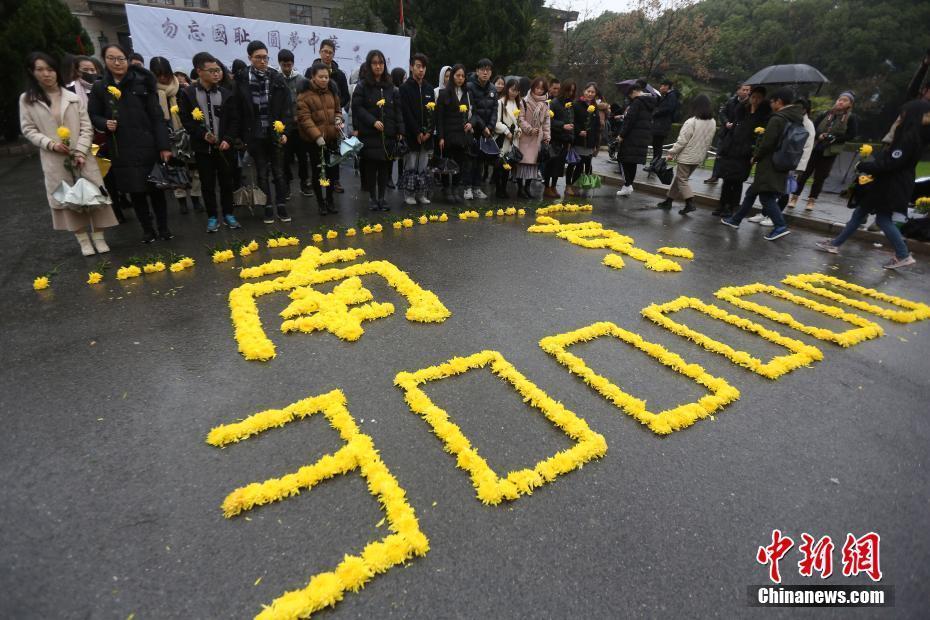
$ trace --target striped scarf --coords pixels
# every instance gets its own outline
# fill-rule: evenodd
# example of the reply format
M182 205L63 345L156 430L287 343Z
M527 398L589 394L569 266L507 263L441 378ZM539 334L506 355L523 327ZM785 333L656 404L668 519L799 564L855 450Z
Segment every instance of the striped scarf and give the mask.
M252 96L252 101L256 114L257 124L255 128L256 135L267 135L270 125L269 101L270 97L270 80L267 73L260 73L253 68L255 67L250 67L249 74L249 83Z

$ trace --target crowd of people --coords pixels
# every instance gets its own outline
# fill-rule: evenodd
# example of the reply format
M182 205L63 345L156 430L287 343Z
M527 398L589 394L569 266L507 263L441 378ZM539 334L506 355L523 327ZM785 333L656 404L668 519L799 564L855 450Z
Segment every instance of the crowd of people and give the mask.
M335 42L323 40L319 57L303 74L296 70L292 51L280 50L275 69L267 46L259 40L248 43L246 61L236 59L229 68L205 51L192 57L192 73L176 72L166 58L144 59L116 44L104 45L100 58L80 57L61 68L53 57L37 51L27 58L28 86L20 101L23 135L40 149L54 228L74 232L85 256L108 251L103 230L123 220L123 206L131 206L143 231L142 243L172 239L164 186L151 182L153 170L168 164L184 167L183 183L172 188L182 212L205 211L207 232L241 228L234 211L235 195L243 186L243 168L253 169L266 224L290 221L287 205L295 176L303 196L314 196L320 217L338 212L335 195L343 192L339 170L346 151L356 156L370 211L390 211L387 189L401 189L405 205L429 205L437 182L447 203L486 199L488 174L497 199L510 199L509 185L516 184L516 198L531 199L531 182L542 181L544 199L561 199L557 184L564 177L564 197L576 197L592 186L594 159L608 143L618 162L623 184L616 196L631 196L638 169L652 174L674 160L675 173L662 209L683 200L682 216L695 210L689 178L703 164L715 139L718 147L712 175L705 183L723 182L716 216L735 229L759 199L764 213L749 219L772 227L764 237L772 241L790 233L781 212L796 207L809 178L813 179L805 208L812 210L843 144L857 135L854 92L843 92L830 110L811 118L811 102L784 88L768 94L764 86L744 84L719 112L719 129L709 97L697 95L673 145L664 145L682 105L673 83L665 79L657 91L640 79L624 83L625 106L608 102L596 83L495 76L492 60L441 67L436 86L427 81L428 57L418 52L411 56L408 70L389 70L383 52L369 51L353 86L334 60ZM893 176L897 194L908 193L922 145L921 104L905 108L887 140L890 147L859 167L884 188ZM889 214L902 207L870 204L877 192L866 192L844 233L819 249L834 251L857 229L851 225L871 212L896 249L896 267L913 261ZM99 209L69 209L55 198L57 187L82 178L103 189L111 204ZM92 150L111 166L104 179ZM753 183L743 195L744 182L753 174Z

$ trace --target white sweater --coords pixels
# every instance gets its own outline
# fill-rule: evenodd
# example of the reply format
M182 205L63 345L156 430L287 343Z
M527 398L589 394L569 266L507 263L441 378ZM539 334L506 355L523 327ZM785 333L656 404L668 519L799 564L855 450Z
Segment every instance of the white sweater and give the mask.
M808 134L803 151L802 157L797 167L798 171L805 171L814 146L816 129L806 113L803 118L803 125Z
M679 163L693 165L701 164L705 159L707 151L713 140L716 130L716 123L713 119L701 120L695 117L691 117L685 121L681 128L677 140L668 153L671 157Z

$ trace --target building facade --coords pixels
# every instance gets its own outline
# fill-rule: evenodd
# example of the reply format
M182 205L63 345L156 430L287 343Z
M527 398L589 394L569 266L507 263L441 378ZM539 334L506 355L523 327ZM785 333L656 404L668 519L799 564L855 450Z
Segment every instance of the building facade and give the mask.
M132 43L127 21L125 7L127 3L146 5L203 13L211 13L255 19L323 26L333 26L334 12L343 5L341 0L128 0L65 0L71 11L79 19L98 50L104 43L117 42L131 49Z

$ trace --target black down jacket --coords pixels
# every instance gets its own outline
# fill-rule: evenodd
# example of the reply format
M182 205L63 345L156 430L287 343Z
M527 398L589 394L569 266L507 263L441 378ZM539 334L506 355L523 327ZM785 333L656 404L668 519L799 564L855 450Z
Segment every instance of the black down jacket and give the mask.
M436 113L437 139L445 141L444 149L462 149L468 147L474 139L474 134L466 134L464 130L465 123L469 121L468 117L459 110L461 105L468 106L469 97L467 91L463 88L461 98L456 96L454 89L450 88L444 88L439 91Z
M386 162L389 154L393 154L397 137L403 135L405 131L398 92L391 82L384 80L380 82L367 79L358 82L352 97L352 112L353 126L363 144L361 154L362 158ZM384 125L383 134L374 126L379 119ZM383 106L377 106L380 100L384 100Z
M619 135L623 140L620 146L618 158L621 163L636 164L645 164L646 162L648 148L652 141L652 115L657 102L655 97L643 94L635 98L628 107L622 122Z
M485 128L489 129L492 136L497 122L497 93L493 84L489 80L484 86L480 85L476 76L472 75L466 83L466 87L470 100L471 122L475 130L475 136L481 136Z
M88 112L94 128L107 135L108 154L113 164L110 173L115 181L117 191L125 193L147 192L153 188L147 181L153 167L159 160L159 151L170 150L167 127L158 101L156 80L153 74L141 67L131 66L121 82L117 83L108 71L105 78L96 82L92 88L88 98ZM122 95L116 101L114 117L113 96L106 90L111 86L116 86ZM118 131L111 133L106 129L106 121L116 118Z
M267 69L267 77L271 82L269 91L270 95L268 104L269 118L269 128L263 133L257 125L257 107L253 102L250 84L250 68L246 67L235 76L235 89L240 107L239 114L240 136L247 145L251 139L271 137L273 121L280 121L285 124L287 133L291 133L294 128L293 123L291 92L287 85L282 74L273 69Z
M435 129L435 120L437 116L435 110L431 112L426 106L431 102L435 103L434 87L425 80L420 85L412 78L408 78L400 88L400 101L408 145L412 151L421 150L432 150L433 146L432 138L421 145L417 141L417 137L420 132L433 133Z

